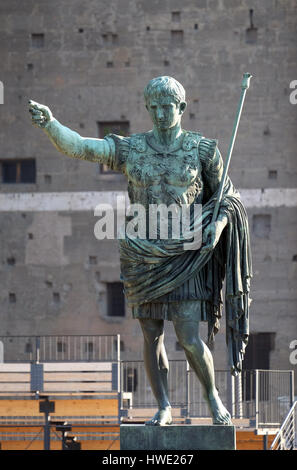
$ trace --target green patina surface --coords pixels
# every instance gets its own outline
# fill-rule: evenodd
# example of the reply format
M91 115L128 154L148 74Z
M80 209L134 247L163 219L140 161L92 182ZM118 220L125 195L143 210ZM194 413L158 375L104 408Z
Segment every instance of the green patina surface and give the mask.
M164 76L151 80L144 91L145 103L153 124L152 130L127 137L110 134L103 139L85 138L59 123L53 116L48 107L31 101L30 107L33 123L44 130L58 150L71 157L93 162L99 162L125 174L128 182L128 192L131 203L141 204L147 213L152 204L169 206L174 203L176 206L202 204L202 216L197 227L191 217L191 229L203 232L202 247L188 250L184 248L184 238L151 239L147 235L143 238L132 238L128 236L119 240L122 278L128 305L132 307L132 315L141 321L145 343L145 363L152 389L159 406L159 411L150 424L162 425L171 422L171 418L167 379L168 362L163 343L163 320L173 320L179 341L185 350L188 360L202 384L215 424L230 424L230 416L220 400L215 385L212 358L211 354L198 335L199 321L207 321L209 328L209 342L213 341L219 327L223 304L222 285L226 279L225 306L227 340L231 373L236 374L241 370L248 333L250 280L252 273L247 216L239 195L228 176L219 191L223 173L223 161L215 140L204 137L202 133L185 131L181 126L181 118L186 108L185 91L181 84L172 78ZM218 215L213 219L216 201L222 194Z

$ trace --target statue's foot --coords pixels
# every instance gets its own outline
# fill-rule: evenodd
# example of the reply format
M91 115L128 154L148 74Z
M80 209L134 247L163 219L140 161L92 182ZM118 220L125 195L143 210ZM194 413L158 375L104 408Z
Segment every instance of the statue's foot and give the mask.
M153 415L155 416L145 423L146 425L155 426L162 426L171 425L172 421L171 408L166 408L158 411L155 415Z
M209 405L213 418L213 424L216 425L232 425L231 416L230 414L226 408L223 404L218 394L216 394L207 398Z

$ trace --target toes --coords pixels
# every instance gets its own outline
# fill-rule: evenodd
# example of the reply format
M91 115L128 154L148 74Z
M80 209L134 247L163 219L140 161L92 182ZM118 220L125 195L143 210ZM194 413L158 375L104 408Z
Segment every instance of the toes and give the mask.
M221 415L217 416L216 417L214 420L214 424L221 425L228 425L232 424L231 419L231 417L228 412L228 414Z
M222 416L221 417L221 424L228 425L232 424L231 420L231 416L228 414L230 413L226 414Z
M158 425L159 421L156 417L154 417L152 418L144 424L151 426L155 426Z
M155 426L163 426L172 424L172 419L171 414L164 413L160 412L158 412L155 416L145 423L146 425Z
M231 420L231 416L229 412L226 410L226 414L225 414L224 418L227 423L228 424L232 424Z
M149 426L155 426L157 422L155 421L157 420L149 420L151 421L147 421L145 424Z

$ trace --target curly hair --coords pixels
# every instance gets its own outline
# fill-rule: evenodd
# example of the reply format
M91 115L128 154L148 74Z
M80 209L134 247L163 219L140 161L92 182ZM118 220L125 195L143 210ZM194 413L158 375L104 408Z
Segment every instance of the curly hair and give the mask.
M158 98L161 96L172 96L178 104L179 103L185 100L185 90L183 86L179 82L173 78L168 76L160 76L162 77L153 78L144 89L144 96L146 104L153 98Z

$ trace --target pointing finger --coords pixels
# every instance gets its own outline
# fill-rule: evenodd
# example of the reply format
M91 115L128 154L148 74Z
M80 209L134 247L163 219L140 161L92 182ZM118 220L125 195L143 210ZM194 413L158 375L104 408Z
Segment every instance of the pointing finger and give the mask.
M31 109L35 109L38 110L43 108L43 105L41 105L38 103L31 100L29 100L29 106Z
M31 106L35 106L40 104L32 100L28 100L28 102Z

